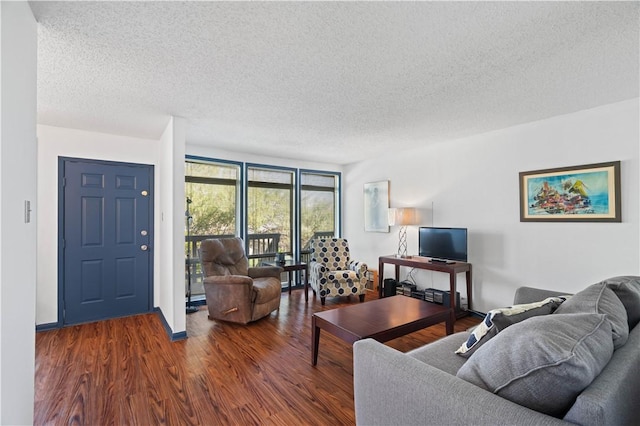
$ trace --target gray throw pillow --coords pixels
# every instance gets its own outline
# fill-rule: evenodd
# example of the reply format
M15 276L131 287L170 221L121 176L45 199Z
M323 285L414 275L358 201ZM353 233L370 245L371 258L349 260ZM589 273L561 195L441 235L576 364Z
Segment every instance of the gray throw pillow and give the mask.
M508 327L480 348L458 371L457 376L463 379L520 405L557 417L562 417L574 402L576 398L600 373L612 356L613 348L610 323L604 314L579 314L551 315L534 317Z
M504 329L514 324L534 316L551 314L568 296L550 297L538 302L524 304L520 304L505 308L494 309L488 312L483 320L473 331L465 342L457 349L455 353L463 357L469 357L480 347Z
M633 329L640 321L640 277L636 276L620 276L607 279L601 282L608 286L618 297L626 309L628 318L628 323L629 329Z
M572 296L557 309L553 314L590 313L595 313L604 314L611 323L613 343L615 350L625 344L628 338L629 330L627 319L627 313L623 304L613 291L604 283L599 283L590 286Z

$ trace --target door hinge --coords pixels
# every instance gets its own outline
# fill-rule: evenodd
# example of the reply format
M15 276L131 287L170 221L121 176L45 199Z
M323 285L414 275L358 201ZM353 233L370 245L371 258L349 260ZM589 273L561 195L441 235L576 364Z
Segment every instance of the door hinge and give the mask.
M65 187L66 185L66 177L62 177L62 186Z

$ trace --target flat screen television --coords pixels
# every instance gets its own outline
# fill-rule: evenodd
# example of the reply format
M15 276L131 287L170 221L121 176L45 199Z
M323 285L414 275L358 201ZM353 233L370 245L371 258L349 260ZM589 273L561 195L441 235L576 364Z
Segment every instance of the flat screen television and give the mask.
M437 260L444 260L467 262L467 228L449 228L427 227L419 227L419 255Z

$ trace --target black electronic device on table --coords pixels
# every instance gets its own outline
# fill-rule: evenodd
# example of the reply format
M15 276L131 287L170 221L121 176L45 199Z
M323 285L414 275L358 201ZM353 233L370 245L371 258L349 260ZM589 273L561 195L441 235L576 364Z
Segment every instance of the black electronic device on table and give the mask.
M421 292L425 301L443 305L449 308L451 303L450 296L450 291L440 290L432 288L428 288ZM455 292L456 300L455 299L456 306L456 310L461 310L460 297L460 292Z
M451 228L429 227L419 227L419 256L431 258L431 262L451 264L456 261L463 262L467 262L468 253L467 250L467 228Z
M444 259L436 258L432 258L431 257L430 262L434 263L451 264L457 263L455 261Z
M383 283L383 287L384 297L388 297L396 295L398 286L401 288L401 284L400 284L394 279L390 278L388 279L384 279Z

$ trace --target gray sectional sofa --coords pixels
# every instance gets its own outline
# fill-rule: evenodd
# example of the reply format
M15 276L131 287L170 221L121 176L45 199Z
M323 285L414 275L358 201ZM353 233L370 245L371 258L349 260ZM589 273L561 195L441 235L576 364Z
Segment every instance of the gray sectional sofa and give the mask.
M640 425L640 277L625 276L612 278L589 287L568 298L550 313L531 316L502 329L466 358L454 352L469 340L470 332L456 333L407 353L403 353L368 338L354 343L354 389L356 424L361 425L545 425L568 424L591 425ZM514 305L526 304L563 293L525 287L521 287L515 292Z

